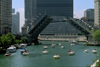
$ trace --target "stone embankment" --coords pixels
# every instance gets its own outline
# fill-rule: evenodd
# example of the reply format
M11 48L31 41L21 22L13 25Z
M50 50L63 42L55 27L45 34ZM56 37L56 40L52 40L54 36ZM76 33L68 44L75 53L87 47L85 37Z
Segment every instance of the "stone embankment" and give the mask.
M85 36L81 35L83 36L78 36L74 35L76 36L70 36L72 37L66 36L61 37L63 36L41 36L37 38L40 40L47 40L51 41L49 40L58 41L67 41L72 40L73 42L73 40L85 42L84 41L86 42L87 41Z
M90 66L92 67L96 67L96 64L100 61L98 60L92 65Z

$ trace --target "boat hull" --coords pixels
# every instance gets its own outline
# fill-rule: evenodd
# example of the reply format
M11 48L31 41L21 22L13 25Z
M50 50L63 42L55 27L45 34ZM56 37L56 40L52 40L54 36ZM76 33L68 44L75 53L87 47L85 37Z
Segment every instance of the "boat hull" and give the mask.
M58 55L54 55L53 58L55 59L59 59L61 57Z

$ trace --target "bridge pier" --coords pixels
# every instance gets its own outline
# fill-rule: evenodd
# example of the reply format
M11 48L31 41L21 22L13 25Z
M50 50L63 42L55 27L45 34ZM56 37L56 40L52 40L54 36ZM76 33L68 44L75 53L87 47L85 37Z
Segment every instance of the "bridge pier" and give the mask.
M38 39L34 39L36 40L32 40L32 43L36 44L34 45L39 45L39 43Z
M31 38L31 35L28 35L28 39L29 43L34 43L35 45L39 45L38 39L37 38L35 39Z

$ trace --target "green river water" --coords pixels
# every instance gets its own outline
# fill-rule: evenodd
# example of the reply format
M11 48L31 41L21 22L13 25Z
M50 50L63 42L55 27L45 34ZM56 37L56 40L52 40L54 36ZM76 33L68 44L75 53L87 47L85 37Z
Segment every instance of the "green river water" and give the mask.
M5 54L0 55L0 67L87 67L88 63L89 65L93 65L91 64L94 63L93 59L95 60L99 58L100 55L100 47L98 46L83 46L83 43L80 43L73 46L71 46L71 48L75 53L75 55L71 56L70 57L67 53L69 49L69 43L67 42L59 42L57 41L54 43L59 44L57 43L62 43L63 47L64 46L66 47L63 49L59 46L61 45L57 45L55 46L57 47L53 48L50 47L51 41L42 41L43 44L50 44L46 46L49 46L48 47L48 49L45 49L49 51L49 53L44 55L43 53L42 55L43 46L44 46L46 45L33 45L25 47L29 50L29 54L28 56L24 56L20 53L20 49L19 49L14 53L12 53L12 55L7 57L5 56L3 55ZM60 56L60 58L56 60L53 58L53 54L54 56L55 54L59 54ZM97 51L97 54L93 54L92 51L93 49L97 49L98 53ZM85 53L84 51L85 49L89 49L89 53ZM99 56L97 56L98 54Z

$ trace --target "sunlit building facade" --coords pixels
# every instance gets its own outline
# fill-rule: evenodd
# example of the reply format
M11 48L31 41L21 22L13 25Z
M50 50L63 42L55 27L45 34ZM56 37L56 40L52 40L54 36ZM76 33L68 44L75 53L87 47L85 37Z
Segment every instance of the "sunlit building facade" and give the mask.
M88 9L84 11L84 17L88 18L89 19L94 19L94 9Z
M94 11L95 15L94 19L95 23L94 21L94 26L100 28L100 0L94 0L95 10L94 9L95 13Z

